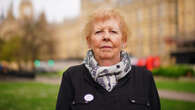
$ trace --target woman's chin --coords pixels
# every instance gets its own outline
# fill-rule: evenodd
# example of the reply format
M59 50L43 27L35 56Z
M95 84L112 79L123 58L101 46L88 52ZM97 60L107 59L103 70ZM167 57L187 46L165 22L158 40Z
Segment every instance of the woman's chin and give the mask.
M110 59L114 56L113 55L111 52L104 52L100 55L101 57L101 59Z

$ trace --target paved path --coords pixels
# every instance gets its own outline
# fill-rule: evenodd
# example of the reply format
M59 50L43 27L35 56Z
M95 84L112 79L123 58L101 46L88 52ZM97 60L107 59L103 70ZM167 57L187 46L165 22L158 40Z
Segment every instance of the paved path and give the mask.
M61 78L49 78L41 77L37 77L34 79L38 82L46 83L53 84L60 84L61 80Z
M179 92L167 90L158 90L160 97L163 98L169 99L180 100L186 101L195 102L195 94L191 93ZM50 78L38 77L37 76L36 81L44 83L55 84L60 84L61 79L59 78Z
M158 90L159 94L161 98L173 99L178 100L188 101L195 102L195 94L193 93L189 93L181 92L166 90Z

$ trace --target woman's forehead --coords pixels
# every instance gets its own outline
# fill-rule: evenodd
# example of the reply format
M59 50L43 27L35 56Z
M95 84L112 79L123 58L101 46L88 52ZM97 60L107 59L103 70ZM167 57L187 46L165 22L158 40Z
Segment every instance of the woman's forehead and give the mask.
M111 18L109 19L96 21L93 23L93 27L96 28L103 28L107 27L111 28L115 28L119 29L120 25L119 27L119 23L118 20L114 19L115 18Z

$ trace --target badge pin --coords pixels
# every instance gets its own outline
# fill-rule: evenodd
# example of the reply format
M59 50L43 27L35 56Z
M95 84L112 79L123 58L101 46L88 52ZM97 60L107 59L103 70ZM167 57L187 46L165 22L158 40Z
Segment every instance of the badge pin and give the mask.
M90 101L94 100L94 96L91 94L87 94L84 96L84 100L87 102L91 102Z

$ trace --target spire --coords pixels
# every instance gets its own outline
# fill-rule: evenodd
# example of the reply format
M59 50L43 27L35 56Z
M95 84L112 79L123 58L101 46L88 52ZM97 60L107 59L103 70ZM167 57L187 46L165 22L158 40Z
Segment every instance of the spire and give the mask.
M41 12L41 13L38 20L40 24L45 26L46 24L47 26L47 21L46 16L44 12Z
M9 20L13 20L14 19L13 10L13 3L12 1L8 10L7 17Z

